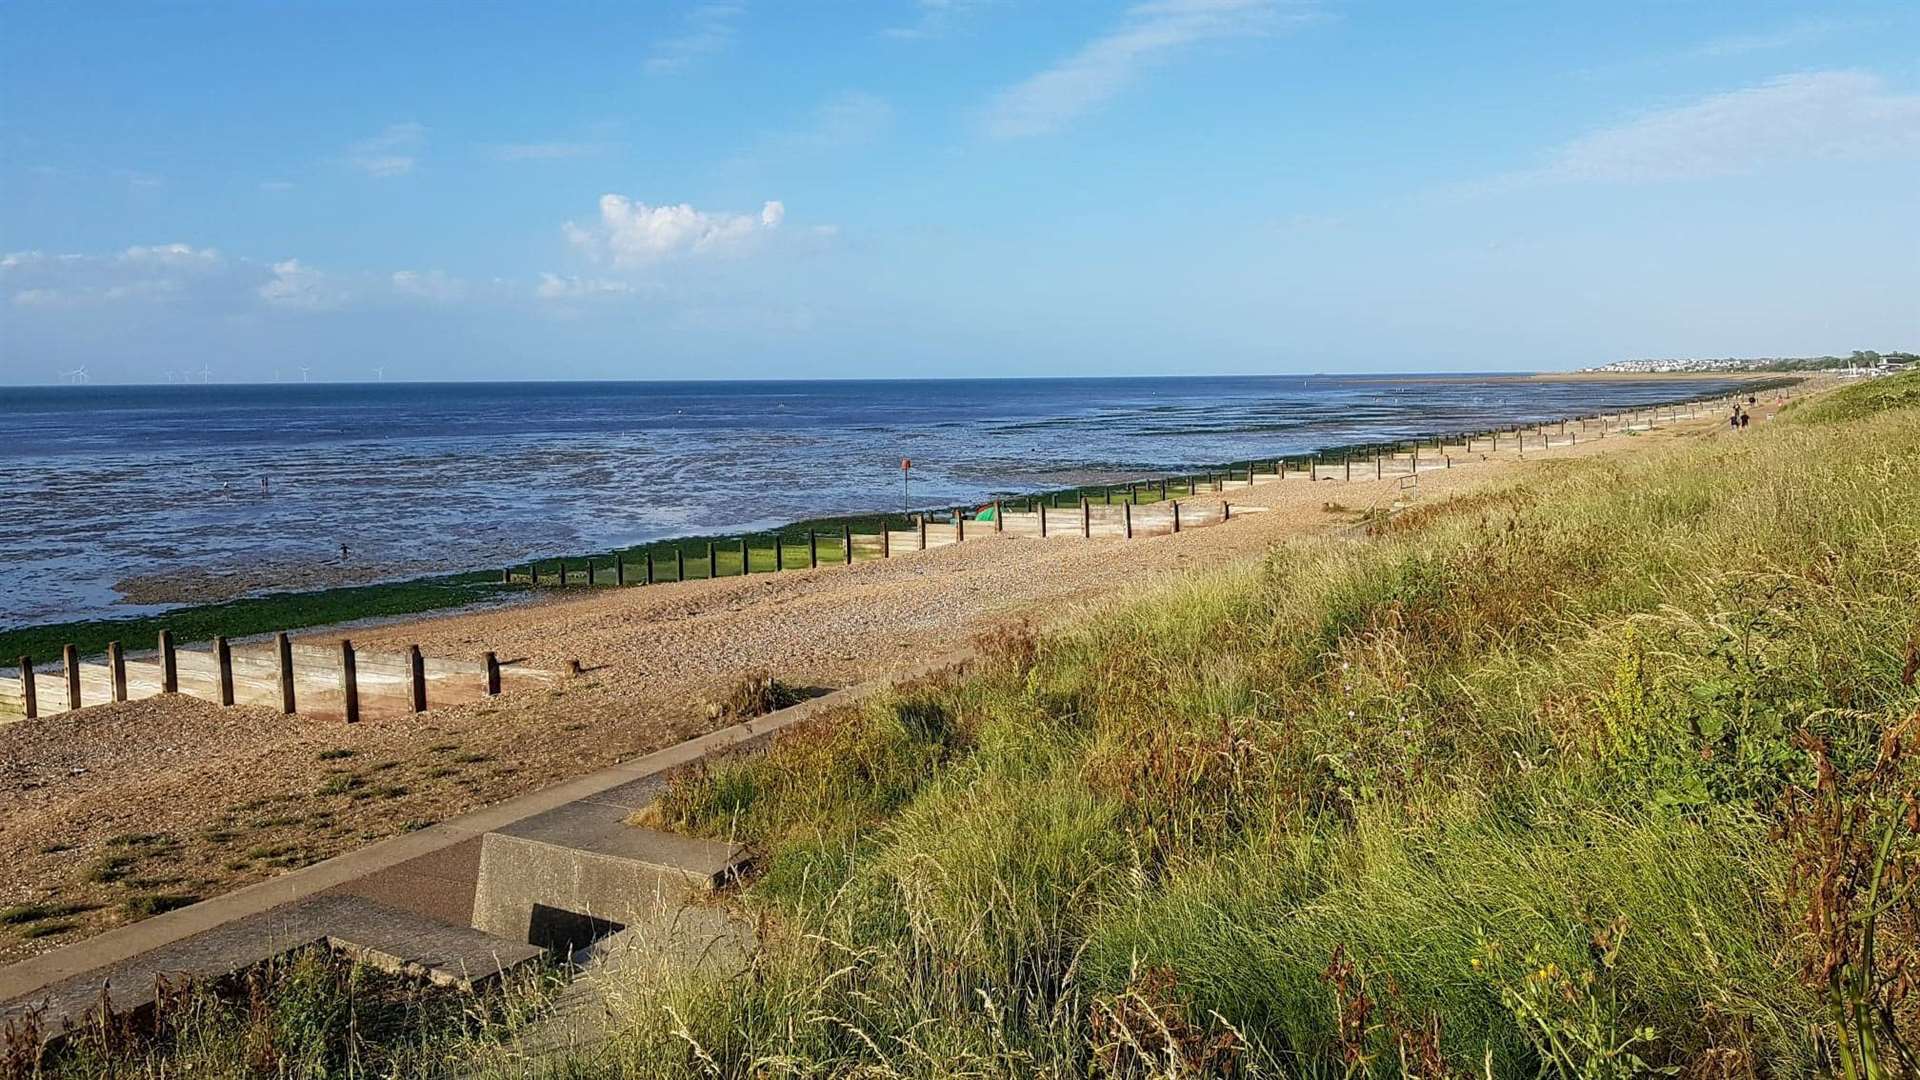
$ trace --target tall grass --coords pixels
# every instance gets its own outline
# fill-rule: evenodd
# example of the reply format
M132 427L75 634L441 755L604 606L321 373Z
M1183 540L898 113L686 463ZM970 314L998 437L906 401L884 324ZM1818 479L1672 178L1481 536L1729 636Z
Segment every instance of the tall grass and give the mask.
M1199 574L1147 595L1121 613L1007 649L970 678L928 686L683 782L663 804L678 827L745 840L766 868L742 901L765 915L764 948L746 977L693 976L642 990L610 1057L574 1066L590 1075L1368 1075L1625 1076L1668 1067L1694 1075L1809 1076L1830 1066L1833 1032L1818 989L1798 976L1808 945L1787 878L1792 852L1778 838L1783 796L1814 782L1801 733L1817 733L1846 763L1868 764L1884 731L1920 704L1907 663L1920 629L1920 416L1911 376L1844 393L1765 428L1701 438L1631 458L1562 463L1541 476L1387 523L1368 540L1289 543L1258 567ZM1901 922L1895 949L1915 949L1914 926Z

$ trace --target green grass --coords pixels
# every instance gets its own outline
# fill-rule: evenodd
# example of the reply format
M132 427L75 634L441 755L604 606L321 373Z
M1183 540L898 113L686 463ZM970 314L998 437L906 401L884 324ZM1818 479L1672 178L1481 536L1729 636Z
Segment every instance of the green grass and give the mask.
M234 638L370 618L406 615L455 607L497 598L505 592L496 571L406 582L255 596L218 604L184 607L155 616L130 619L92 620L36 626L0 632L0 655L9 666L20 655L47 661L60 655L63 645L73 643L83 657L103 654L109 642L118 641L130 651L154 648L160 630L169 629L178 643L205 641L221 635Z
M1920 640L1920 416L1911 376L1841 393L1741 437L1691 440L1631 458L1557 462L1540 477L1393 518L1367 543L1299 542L1276 549L1262 566L1198 574L1146 595L1122 612L1031 641L1011 634L973 675L916 689L680 780L658 808L668 826L747 843L761 868L741 900L761 921L763 950L748 976L698 972L621 991L623 1030L610 1048L571 1062L572 1075L1173 1076L1223 1071L1304 1076L1396 1075L1427 1051L1463 1075L1818 1075L1831 1068L1832 1020L1801 968L1812 961L1783 806L1817 779L1804 739L1819 738L1848 776L1870 764L1884 734L1920 709L1911 667ZM1883 953L1915 955L1920 929L1909 916L1881 928ZM1356 1028L1335 1024L1342 1003L1360 1010ZM1911 998L1898 1023L1920 1033Z
M460 1063L496 1053L537 1015L557 984L548 971L513 978L507 986L473 996L340 961L323 950L308 949L221 982L188 987L181 993L164 995L152 1026L86 1025L70 1035L63 1048L34 1063L27 1039L20 1040L14 1057L0 1061L17 1069L17 1075L56 1080L143 1078L154 1080L224 1080L228 1078L310 1080L338 1077L449 1078L465 1075Z

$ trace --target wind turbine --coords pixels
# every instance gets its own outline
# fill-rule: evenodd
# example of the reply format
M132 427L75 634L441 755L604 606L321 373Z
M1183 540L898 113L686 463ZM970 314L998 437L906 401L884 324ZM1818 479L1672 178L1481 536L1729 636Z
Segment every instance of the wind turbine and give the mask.
M374 369L376 376L377 382L384 382L384 366L376 366Z
M177 372L172 369L167 369L165 372L168 384L174 384L177 380Z
M90 378L84 364L71 371L64 372L60 374L72 384L76 385L88 382Z
M300 370L302 377L302 382L305 383L310 381L310 367L306 365L301 365Z
M210 367L203 362L203 368L200 373L202 384L209 383L211 374Z

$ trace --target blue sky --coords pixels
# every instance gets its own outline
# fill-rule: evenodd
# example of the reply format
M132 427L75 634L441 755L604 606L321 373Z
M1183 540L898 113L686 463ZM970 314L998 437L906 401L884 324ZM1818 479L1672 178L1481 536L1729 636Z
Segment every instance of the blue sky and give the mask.
M0 3L0 383L54 382L83 365L94 382L300 380L1096 374L1564 368L1638 356L1783 355L1920 346L1920 12L1914 5L1380 3L1298 0L698 2L595 4L72 4Z

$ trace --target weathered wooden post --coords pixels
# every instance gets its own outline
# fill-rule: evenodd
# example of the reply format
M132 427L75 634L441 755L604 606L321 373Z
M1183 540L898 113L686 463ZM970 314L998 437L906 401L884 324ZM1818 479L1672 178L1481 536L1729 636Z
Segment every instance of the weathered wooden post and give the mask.
M1287 464L1287 460L1283 458L1278 461L1278 479L1284 481L1286 478Z
M31 657L22 655L18 660L24 715L27 720L36 719L38 714L37 705L37 690Z
M489 697L498 696L501 691L501 679L500 666L496 652L489 650L484 653L483 659L485 684L484 689L485 695Z
M503 568L501 583L503 585L510 585L512 580L511 567Z
M77 649L74 644L69 643L63 646L62 654L67 694L68 709L72 711L82 709L82 700L80 672Z
M624 563L624 553L616 552L614 556L615 581L616 587L623 587L627 584Z
M1376 476L1376 480L1381 479L1383 474L1382 457L1377 451L1375 455Z
M170 630L162 629L158 635L158 647L161 670L161 688L163 693L178 693L177 659L173 640Z
M275 641L278 658L278 676L282 710L285 715L293 715L296 710L295 677L290 637L285 631L276 633Z
M1133 527L1131 511L1133 503L1129 502L1123 505L1123 515L1124 535L1125 539L1133 539Z
M1045 538L1048 536L1047 509L1045 502L1042 502L1039 507L1039 525L1041 538Z
M686 581L686 564L684 547L676 543L675 548L676 576L676 582Z
M1222 513L1222 522L1230 521L1230 503L1224 500L1221 505Z
M707 575L709 579L717 577L717 556L715 544L711 541L707 541L707 562L708 564Z
M234 703L234 687L231 649L228 639L223 636L217 636L214 640L214 650L218 673L218 693L219 705L231 707Z
M586 570L587 584L590 588L596 585L596 564L594 558L590 556L586 560Z
M1139 485L1137 481L1129 484L1129 504L1136 504L1138 501L1138 491Z
M119 641L111 641L107 647L107 657L112 696L114 702L124 702L128 700L127 676L123 649Z
M881 528L880 535L883 559L890 558L890 530L888 521L883 517L881 521Z
M842 535L843 549L843 565L851 566L853 562L853 550L851 538L851 523L843 525Z
M955 543L964 542L965 508L956 508L953 512L955 535Z
M994 510L995 532L1000 533L1004 532L1004 513L1003 504L1001 500L996 499L994 503ZM1109 500L1112 492L1109 489Z
M775 572L784 571L784 545L783 538L777 530L773 535L773 541L775 565Z
M1104 505L1111 506L1113 501L1113 488L1111 484L1103 484L1103 493Z
M1348 452L1343 452L1344 481L1351 482L1351 454Z
M1416 440L1411 452L1411 471L1416 474L1418 469L1418 453L1419 447Z
M652 549L648 548L645 552L645 584L652 585L656 583L656 573L654 556Z
M423 656L418 644L409 644L407 657L410 692L410 711L416 714L425 712L427 708L427 687Z
M1081 507L1082 528L1083 538L1090 538L1091 534L1090 527L1090 502L1083 496L1081 500Z
M1169 496L1168 479L1164 477L1159 480L1160 488L1160 498L1165 501Z
M564 559L557 559L557 569L558 585L563 588L568 586L568 574L566 564Z
M344 716L347 723L357 723L360 715L355 652L350 640L340 639L340 678L343 697Z
M1171 506L1172 510L1172 532L1178 534L1181 530L1180 505L1177 500L1172 502Z
M922 551L926 550L928 545L928 524L926 515L923 513L918 516L918 548Z
M530 584L536 587L540 584L539 565L537 560L529 563L529 568Z

